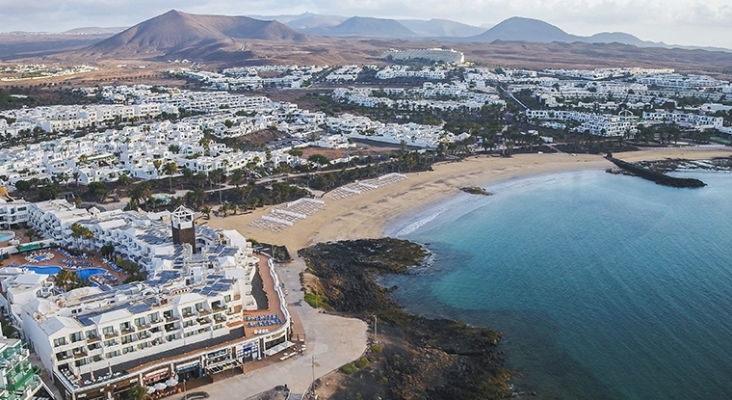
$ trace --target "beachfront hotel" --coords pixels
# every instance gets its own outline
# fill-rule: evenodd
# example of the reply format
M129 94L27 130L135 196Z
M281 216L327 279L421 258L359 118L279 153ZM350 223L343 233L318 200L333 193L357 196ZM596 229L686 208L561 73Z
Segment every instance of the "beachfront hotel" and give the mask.
M59 294L52 290L44 278L23 267L0 269L5 307L20 324L29 347L36 352L64 399L101 399L114 398L136 386L143 386L151 394L160 394L178 390L184 380L206 378L209 382L241 371L242 364L273 355L291 345L290 315L284 305L283 293L271 261L254 253L250 243L237 232L196 226L194 212L182 207L171 213L142 213L134 211L113 211L83 210L63 201L47 201L29 206L29 224L58 245L96 250L109 243L114 244L116 252L141 263L149 275L145 281L119 285L103 284L96 287L83 287ZM258 273L271 281L271 287L265 287L267 304L259 304L251 282ZM71 237L70 226L76 222L94 232L94 238L81 240Z

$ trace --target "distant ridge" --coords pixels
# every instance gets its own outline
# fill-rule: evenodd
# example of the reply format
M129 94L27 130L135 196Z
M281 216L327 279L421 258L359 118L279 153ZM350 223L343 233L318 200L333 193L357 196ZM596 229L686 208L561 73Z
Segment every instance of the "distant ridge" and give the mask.
M333 27L311 32L316 34L338 36L356 36L373 37L396 38L403 38L416 37L418 35L394 19L387 19L367 17L352 17Z
M104 34L112 35L117 34L129 28L127 27L82 27L73 29L63 32L64 34L81 35L106 35Z
M445 19L437 19L423 20L409 19L407 20L396 20L419 36L430 37L465 37L474 36L483 33L486 29Z
M203 58L209 53L229 48L233 50L239 46L237 40L256 39L275 41L306 41L307 37L277 21L265 21L242 16L222 16L189 14L174 10L142 22L118 34L82 50L82 52L92 56L136 57L141 55L154 56L172 56L195 59Z
M698 49L713 51L723 51L728 52L732 50L715 47L706 47L671 45L661 42L644 41L633 35L621 32L603 32L587 37L570 34L556 26L541 20L521 17L511 17L490 28L482 34L467 38L461 41L484 42L489 43L497 41L509 42L513 41L518 42L545 43L557 42L566 43L580 42L587 43L616 43L646 48L651 47L689 49L693 50Z
M577 41L578 36L571 35L559 28L546 22L540 20L520 17L513 17L503 21L481 34L471 38L472 40L482 42L507 41L521 41L539 43L562 42L570 42Z

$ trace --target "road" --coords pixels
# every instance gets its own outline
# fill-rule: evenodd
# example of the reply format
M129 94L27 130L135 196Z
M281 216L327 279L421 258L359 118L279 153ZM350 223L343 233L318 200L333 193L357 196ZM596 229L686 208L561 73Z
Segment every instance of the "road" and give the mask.
M299 275L305 268L304 261L298 258L287 266L278 266L277 270L282 281L289 290L288 307L291 313L298 313L307 333L307 350L303 355L277 362L247 374L240 375L196 389L209 393L211 399L222 399L245 398L270 389L278 385L287 384L293 394L302 394L309 388L313 378L313 359L316 379L358 358L365 352L367 344L367 324L361 320L320 313L303 301ZM180 395L167 398L178 400Z

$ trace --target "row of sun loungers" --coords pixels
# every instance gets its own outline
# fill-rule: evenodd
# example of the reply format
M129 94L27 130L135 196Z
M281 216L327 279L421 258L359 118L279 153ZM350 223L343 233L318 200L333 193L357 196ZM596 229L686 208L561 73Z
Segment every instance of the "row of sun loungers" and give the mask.
M393 184L406 179L405 175L395 173L391 173L377 178L361 181L354 182L340 187L336 189L327 196L331 199L337 200L353 196L372 190Z
M279 319L279 316L276 314L269 314L269 315L249 316L245 316L245 320L248 321L255 321L272 320Z
M254 327L261 327L266 326L281 325L282 321L278 319L274 320L270 320L255 322L251 322L247 323L247 326L251 328Z
M94 265L94 263L90 261L82 261L76 260L62 259L61 261L65 266L70 267L90 267Z
M278 232L287 227L291 226L296 223L319 211L325 207L325 203L320 200L306 198L302 198L294 202L287 203L273 208L268 215L264 215L258 220L253 221L250 225L275 232Z
M67 251L63 249L59 248L54 249L59 253L68 258L75 259L83 259L81 260L87 259L91 259L92 257L86 254L78 255L80 256L73 255Z

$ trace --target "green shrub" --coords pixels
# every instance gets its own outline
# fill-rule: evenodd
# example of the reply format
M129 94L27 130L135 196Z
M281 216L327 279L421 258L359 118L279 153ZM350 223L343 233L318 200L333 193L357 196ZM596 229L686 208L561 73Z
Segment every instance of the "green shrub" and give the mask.
M377 354L378 354L382 353L383 349L381 346L374 344L375 345L371 345L370 349L372 353Z
M360 369L362 369L366 367L370 364L369 360L364 357L362 357L355 361L355 366Z
M341 372L346 373L344 374L350 375L356 372L358 369L353 363L349 363L344 365L340 368Z

